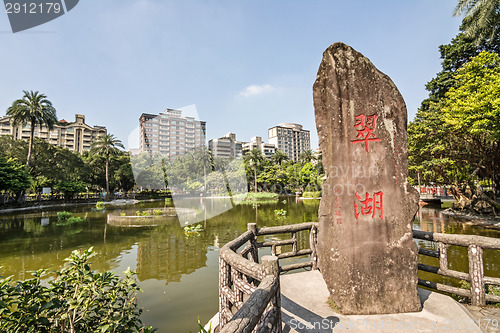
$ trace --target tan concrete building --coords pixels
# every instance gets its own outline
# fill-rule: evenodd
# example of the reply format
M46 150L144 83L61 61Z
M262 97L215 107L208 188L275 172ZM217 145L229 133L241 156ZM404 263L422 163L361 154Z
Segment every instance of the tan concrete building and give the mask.
M242 158L242 142L236 140L236 135L231 132L220 138L209 140L208 147L212 153L214 157L219 157L228 159L231 158Z
M164 112L159 114L151 114L143 113L139 119L140 125L140 152L159 153L172 159L195 149L205 146L206 126L206 122L197 120L192 117L183 117L181 110L168 109Z
M53 129L49 131L46 126L35 126L34 136L45 140L51 144L65 148L75 152L81 153L90 149L92 144L97 137L107 133L106 127L100 126L90 126L85 123L85 115L75 114L75 122L69 122L62 120L55 124ZM13 127L11 123L10 116L5 116L0 119L0 135L8 135L15 139L29 140L30 136L30 125L29 123L24 126L17 126Z
M288 155L289 159L295 162L297 162L301 153L310 148L310 130L304 130L302 125L291 123L282 123L269 129L268 132L269 143L275 145L276 149L281 151Z
M274 144L268 143L263 142L262 137L256 136L251 138L250 142L244 142L242 143L242 147L243 155L247 153L251 150L255 148L260 150L264 156L268 158L274 154L276 150L276 148Z

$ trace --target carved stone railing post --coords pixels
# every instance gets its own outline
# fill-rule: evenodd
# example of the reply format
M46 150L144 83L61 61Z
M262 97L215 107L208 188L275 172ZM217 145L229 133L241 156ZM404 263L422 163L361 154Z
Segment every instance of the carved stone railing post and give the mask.
M227 318L226 313L228 313L230 304L228 299L225 293L223 292L224 288L229 287L230 281L230 267L220 255L219 260L219 324L222 328L227 322Z
M311 251L311 255L312 269L315 270L317 269L317 254L316 250L317 242L317 226L313 225L310 230L310 239L309 239Z
M440 267L441 269L446 270L448 269L448 260L447 251L448 245L444 243L440 242L438 242L439 251L440 257L439 255Z
M483 256L483 249L479 246L475 245L471 245L468 247L469 269L469 274L471 281L471 301L472 305L477 306L481 306L486 304L485 295L484 279Z
M251 257L254 262L259 263L258 253L257 238L257 227L256 223L248 223L247 228L247 230L252 232L254 236L250 241L251 249L250 253Z
M276 256L262 256L262 264L264 268L264 275L271 275L276 277L278 286L276 289L276 292L271 301L272 309L276 316L274 323L263 323L261 323L268 327L274 327L273 333L281 333L281 294L280 290L279 277L280 271L278 257Z

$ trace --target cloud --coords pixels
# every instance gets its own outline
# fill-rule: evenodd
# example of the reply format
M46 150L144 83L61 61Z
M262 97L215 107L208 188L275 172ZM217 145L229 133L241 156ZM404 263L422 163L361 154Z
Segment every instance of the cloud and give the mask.
M238 94L245 97L249 97L263 94L268 93L275 90L275 87L272 86L268 84L263 84L265 85L251 85L247 87Z

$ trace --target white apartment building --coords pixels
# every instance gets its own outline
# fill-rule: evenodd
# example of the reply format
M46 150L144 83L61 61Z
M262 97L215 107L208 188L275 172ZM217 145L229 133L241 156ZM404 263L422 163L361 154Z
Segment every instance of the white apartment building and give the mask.
M274 145L276 149L281 151L288 155L289 159L295 162L297 162L301 153L310 148L310 130L304 130L302 125L291 123L281 123L278 125L268 129L268 133L269 143Z
M232 158L242 158L242 142L236 140L236 135L231 132L220 138L209 140L208 148L212 153L213 157L218 157L227 159Z
M90 150L92 144L98 136L103 135L107 133L106 127L100 126L91 127L85 123L85 115L75 114L75 122L68 122L64 120L57 122L52 130L48 130L46 126L41 127L37 125L34 132L34 137L43 139L53 145L62 147L81 154L84 151ZM14 127L12 126L10 116L5 116L0 118L0 135L8 135L15 139L29 140L30 136L30 130L31 126L29 123L24 126L19 125Z
M250 142L243 142L242 145L242 149L243 155L247 153L251 150L255 148L259 149L265 157L269 157L273 155L275 153L276 149L275 145L271 143L266 143L262 141L262 137L256 136L251 138Z
M140 152L159 153L172 159L200 147L205 146L206 126L206 122L197 120L192 117L182 117L182 110L167 109L163 113L157 114L151 114L143 113L139 119L140 125Z

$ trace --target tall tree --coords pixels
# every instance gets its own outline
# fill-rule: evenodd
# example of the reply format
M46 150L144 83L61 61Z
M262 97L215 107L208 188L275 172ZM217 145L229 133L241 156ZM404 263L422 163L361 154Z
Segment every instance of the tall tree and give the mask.
M500 57L495 53L482 52L477 56L472 58L470 62L458 70L455 74L457 85L449 90L444 101L443 114L445 120L451 127L454 133L461 133L474 142L478 157L475 166L479 173L481 169L480 178L492 178L495 190L497 182L496 177L497 160L499 159L498 146L500 139Z
M314 160L316 159L316 158L313 151L310 149L305 149L299 156L299 160L303 163L309 163Z
M106 192L109 197L109 162L110 156L118 154L119 152L118 148L124 149L124 147L120 140L115 137L114 135L110 134L105 134L98 137L92 145L91 150L95 153L101 155L105 157L105 162L106 184Z
M45 125L50 130L52 129L57 120L56 110L48 99L46 95L31 91L23 91L25 96L13 102L12 106L7 109L7 115L11 116L11 122L13 126L19 125L23 126L30 122L30 136L28 152L26 164L29 168L32 153L34 132L37 124L41 127Z
M449 44L439 46L442 62L442 69L431 81L427 83L426 88L429 92L429 97L423 101L414 120L408 125L409 167L410 176L413 180L420 179L425 183L433 182L447 184L469 182L472 174L470 161L478 158L475 154L477 145L469 140L462 140L460 136L453 132L450 125L446 123L442 114L446 93L452 88L457 86L457 81L454 73L482 51L499 52L499 44L483 41L478 47L461 31Z
M473 40L475 45L478 45L487 40L492 41L497 38L499 32L500 20L500 0L458 0L458 4L453 15L458 16L465 14L462 27L466 35Z
M276 164L278 165L280 170L282 170L282 165L281 167L282 162L287 160L289 159L287 154L286 154L280 150L276 150L274 154L271 156L271 160Z
M257 169L264 161L264 157L262 153L259 149L255 148L254 148L244 155L244 159L247 164L253 169L254 173L254 192L257 192Z

